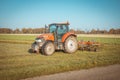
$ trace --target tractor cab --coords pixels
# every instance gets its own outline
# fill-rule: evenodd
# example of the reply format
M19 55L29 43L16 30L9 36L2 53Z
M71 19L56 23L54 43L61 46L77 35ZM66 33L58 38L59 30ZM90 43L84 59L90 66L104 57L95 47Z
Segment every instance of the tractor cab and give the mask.
M66 23L54 23L49 25L49 33L53 33L54 35L55 42L56 41L61 42L62 36L69 31L69 26L68 28L69 23L68 22Z

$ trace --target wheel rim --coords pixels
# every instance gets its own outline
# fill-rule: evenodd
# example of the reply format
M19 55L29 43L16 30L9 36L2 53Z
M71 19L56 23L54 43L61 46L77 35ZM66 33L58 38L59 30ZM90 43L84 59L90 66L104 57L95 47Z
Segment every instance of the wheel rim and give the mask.
M47 55L49 55L53 54L54 50L54 46L52 44L48 44L50 45L47 45L46 50Z
M72 51L74 51L76 47L75 46L75 42L73 40L69 40L67 45L69 50Z

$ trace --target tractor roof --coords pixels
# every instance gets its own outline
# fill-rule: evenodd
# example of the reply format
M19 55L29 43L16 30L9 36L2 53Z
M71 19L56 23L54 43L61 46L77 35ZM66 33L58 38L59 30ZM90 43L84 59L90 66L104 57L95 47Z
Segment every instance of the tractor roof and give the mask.
M69 22L64 22L66 23L54 23L48 25L69 25Z

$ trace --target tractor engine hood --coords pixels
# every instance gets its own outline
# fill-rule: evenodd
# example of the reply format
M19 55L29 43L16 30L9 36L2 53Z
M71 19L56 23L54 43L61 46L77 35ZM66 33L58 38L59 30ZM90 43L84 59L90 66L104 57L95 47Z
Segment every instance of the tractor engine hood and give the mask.
M54 37L53 33L45 33L47 34L42 34L37 37L38 38L44 38L45 40L49 40L54 41Z

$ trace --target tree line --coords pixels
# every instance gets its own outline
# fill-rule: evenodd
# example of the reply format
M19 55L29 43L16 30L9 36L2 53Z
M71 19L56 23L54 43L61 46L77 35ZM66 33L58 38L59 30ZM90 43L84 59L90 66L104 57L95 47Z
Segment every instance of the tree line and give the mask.
M9 33L14 34L35 34L44 33L45 32L45 28L33 28L35 29L29 28L21 28L23 29L16 28L15 30L8 28L0 28L0 33L6 33L4 34L8 33L11 34Z
M8 28L0 28L0 33L3 34L38 34L45 33L45 28L33 28L35 29L31 28L21 28L23 29L16 28L15 30ZM75 30L74 29L70 29L70 31L75 32L77 34L120 34L120 28L118 29L117 29L111 28L113 29L109 29L107 32L107 30L93 29L89 31L84 31L79 29Z
M112 29L107 30L109 31L105 30L95 29L89 30L91 31L85 31L81 30L77 29L79 30L72 30L74 29L70 30L73 31L77 34L120 34L120 28L118 29L110 28Z

